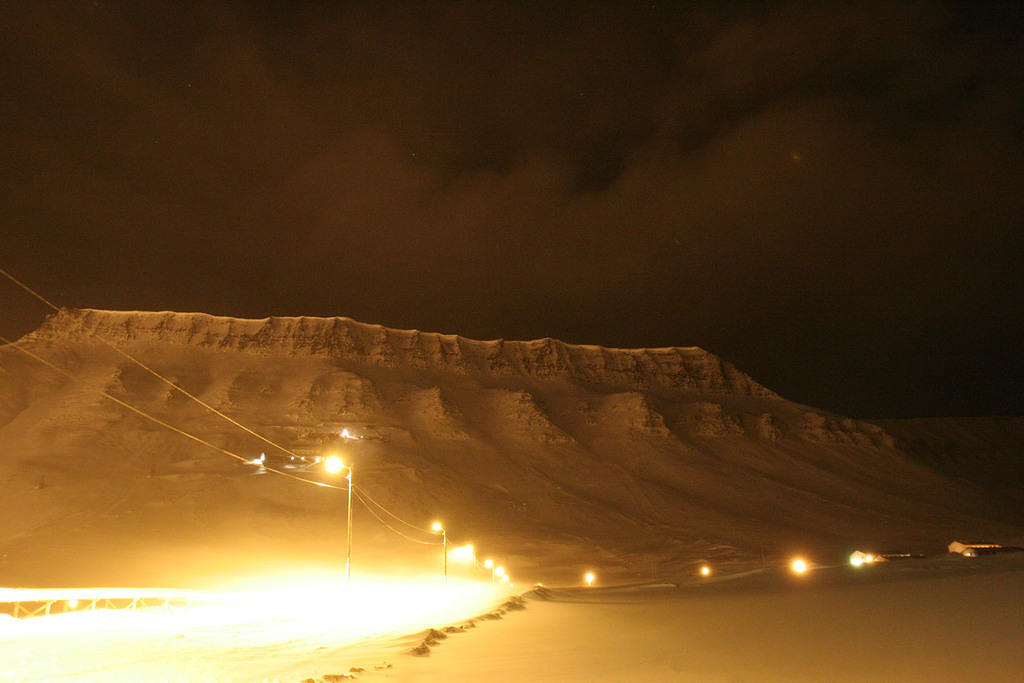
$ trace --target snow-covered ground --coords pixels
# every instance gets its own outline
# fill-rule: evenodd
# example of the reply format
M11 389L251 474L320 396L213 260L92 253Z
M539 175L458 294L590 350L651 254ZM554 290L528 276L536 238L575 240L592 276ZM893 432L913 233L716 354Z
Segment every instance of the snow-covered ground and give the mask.
M856 569L849 567L820 568L800 577L780 569L635 587L542 589L529 592L525 609L501 609L467 626L466 615L481 614L493 594L472 600L446 598L434 605L410 603L411 594L395 596L406 609L405 620L376 619L372 604L363 604L353 621L331 600L291 614L272 609L230 612L76 614L2 623L0 681L275 681L288 682L340 680L345 673L366 681L770 681L1021 681L1024 674L1024 556L970 559L915 560ZM420 626L453 627L418 656L409 653L426 638Z
M316 675L348 672L353 666L381 670L420 643L415 634L437 624L460 624L470 616L500 611L507 594L487 583L452 580L445 587L436 577L413 580L356 581L348 593L343 581L310 575L287 583L279 581L232 591L195 593L198 605L136 610L87 610L22 619L0 616L0 681L81 681L139 683L150 681L212 682L297 681ZM105 594L101 589L64 589L58 596L80 595L84 605L87 597ZM42 599L47 591L24 591L24 599ZM3 600L15 599L19 591L6 591Z
M927 561L912 568L871 566L869 573L843 566L798 577L759 575L705 586L629 591L552 591L546 600L530 600L526 611L506 619L500 628L475 630L446 640L427 660L400 660L393 677L405 681L612 681L719 682L1008 681L1024 681L1024 562L1019 559L948 566Z
M683 680L704 681L1021 680L1024 625L1021 561L1011 558L901 562L867 568L821 567L798 580L772 568L799 550L813 565L836 565L853 549L940 552L952 540L1022 544L1019 516L1006 506L1017 498L946 476L927 466L882 427L788 402L701 348L604 350L547 340L482 342L332 319L240 320L188 314L64 312L23 342L50 365L6 348L0 362L0 586L164 586L222 596L209 605L165 612L71 614L21 620L0 617L0 681L329 681L357 666L366 680ZM508 568L520 592L535 581L570 584L592 568L605 585L657 580L680 586L648 590L557 590L461 631L468 619L497 610L508 596L491 592L487 557ZM296 465L334 450L351 466L357 491L353 514L354 603L336 586L345 562L347 501L344 479ZM442 538L429 527L442 520L451 545L475 544L477 563L449 555L450 587L441 591ZM135 355L207 403L204 408L110 348L107 341ZM299 583L252 584L280 571L305 576ZM332 484L327 488L268 473L270 466ZM716 568L710 580L697 580L693 571L706 561ZM448 638L425 636L431 628L456 627ZM418 658L406 654L426 640L437 641ZM308 574L333 571L333 588ZM253 431L246 432L209 409L210 405Z

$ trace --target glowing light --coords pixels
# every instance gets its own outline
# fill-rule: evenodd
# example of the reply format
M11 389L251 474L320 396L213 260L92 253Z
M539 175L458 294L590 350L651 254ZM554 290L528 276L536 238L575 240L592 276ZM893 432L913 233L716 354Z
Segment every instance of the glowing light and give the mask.
M587 572L584 577L585 582L588 587L592 586L596 578L594 572Z
M437 521L436 521L431 526L432 530L436 533L443 531L443 527L441 523Z
M860 567L865 564L870 564L880 559L873 554L863 552L858 550L853 552L849 557L850 564L855 567Z
M327 457L324 463L325 471L331 474L336 474L346 467L345 466L340 457L336 455L332 455Z
M471 543L466 545L460 546L451 549L448 553L450 561L469 563L475 562L475 554L474 547Z
M79 603L78 599L74 598L73 598L69 600L68 600L67 604L69 608L74 609L78 607Z
M38 677L40 665L48 678L72 679L83 670L105 671L105 681L180 680L210 680L208 672L193 667L188 658L173 661L134 657L134 653L168 641L182 633L198 634L204 649L230 651L243 641L248 648L279 647L299 641L314 647L335 647L385 633L408 633L441 623L454 623L491 610L504 599L507 591L453 578L444 590L432 575L398 579L359 575L348 591L342 572L308 572L258 579L235 585L232 590L195 592L138 588L0 589L3 600L20 601L63 600L70 607L77 603L91 608L22 619L0 618L0 639L15 650L52 651L43 664L35 657L19 661L0 661L0 680L27 680ZM157 605L123 608L131 599L148 600ZM114 670L111 661L124 653L132 653ZM105 603L117 600L118 610ZM100 604L93 610L89 603L98 600Z
M488 569L492 569L494 567L494 563L492 559L486 559L484 562L484 567Z
M808 570L808 566L805 560L798 558L792 561L791 565L791 569L794 573L799 574L803 574Z
M340 436L346 439L351 439L355 438L350 434L348 429L347 428L343 428L341 432Z
M499 566L495 568L495 575L499 577L505 576L505 569L501 566Z
M506 574L501 576L501 581L504 582L508 582L511 580L510 579L509 575Z
M700 568L700 574L705 577L710 576L711 572L711 568L707 565L705 565Z

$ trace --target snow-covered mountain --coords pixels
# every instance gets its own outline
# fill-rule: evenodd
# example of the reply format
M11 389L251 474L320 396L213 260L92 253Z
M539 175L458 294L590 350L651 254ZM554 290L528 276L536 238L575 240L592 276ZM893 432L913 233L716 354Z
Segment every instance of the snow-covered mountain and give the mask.
M534 579L574 575L582 562L602 567L603 574L635 578L681 571L702 558L740 562L802 549L824 554L855 547L941 547L953 538L1010 538L1016 530L996 519L981 488L949 479L909 456L883 427L788 402L722 359L700 348L615 349L567 344L556 340L486 341L364 324L345 318L277 318L246 320L201 314L64 310L19 343L72 375L73 379L12 349L0 350L0 475L7 491L0 507L0 583L61 579L60 566L108 577L111 557L174 557L176 566L219 549L229 565L242 555L335 554L344 495L273 476L229 458L214 446L311 477L296 460L201 407L110 348L107 343L131 354L199 398L302 458L337 450L352 464L362 490L398 515L422 525L443 517L454 538L473 539ZM367 551L403 540L358 508L357 531ZM211 444L203 445L140 417L104 396L105 392ZM146 564L155 579L173 575L166 563L163 574ZM125 577L143 565L124 560Z

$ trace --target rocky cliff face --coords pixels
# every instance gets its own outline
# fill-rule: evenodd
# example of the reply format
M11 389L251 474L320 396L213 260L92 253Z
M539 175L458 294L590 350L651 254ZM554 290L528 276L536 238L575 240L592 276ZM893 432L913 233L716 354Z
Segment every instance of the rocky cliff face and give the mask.
M255 320L213 316L199 313L97 311L88 309L61 311L28 337L31 341L58 340L89 343L98 335L115 344L157 342L198 348L271 355L306 356L344 360L381 367L427 369L467 375L488 375L496 378L518 376L540 379L565 378L594 384L642 390L660 388L774 398L778 397L729 363L698 347L677 347L646 349L618 349L568 344L548 338L530 341L479 341L453 335L394 329L361 323L348 318L277 317Z

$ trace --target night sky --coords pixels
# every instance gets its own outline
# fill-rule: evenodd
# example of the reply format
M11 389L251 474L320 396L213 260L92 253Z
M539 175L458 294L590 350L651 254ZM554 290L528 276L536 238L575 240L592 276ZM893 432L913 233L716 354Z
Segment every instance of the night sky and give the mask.
M1024 5L1018 2L564 3L41 2L0 2L0 265L61 305L117 309L199 311L232 316L344 315L366 322L491 339L554 338L619 347L699 345L719 354L787 398L856 417L1024 414ZM0 334L16 337L39 325L47 309L8 283L0 282Z

